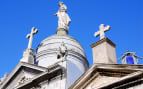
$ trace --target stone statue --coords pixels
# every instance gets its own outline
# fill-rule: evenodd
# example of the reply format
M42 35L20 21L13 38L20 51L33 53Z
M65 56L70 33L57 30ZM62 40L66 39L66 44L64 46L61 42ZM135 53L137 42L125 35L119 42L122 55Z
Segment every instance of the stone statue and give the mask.
M99 27L99 31L97 32L95 32L94 36L96 36L96 37L100 35L100 40L104 38L105 38L105 32L109 30L110 30L110 26L108 24L105 28L104 25L105 24L101 24Z
M59 5L60 7L57 13L53 15L56 15L58 18L58 29L61 29L68 30L69 27L68 27L71 21L71 20L67 13L67 9L66 5L62 2L59 2Z
M62 42L60 47L59 48L57 52L57 59L63 58L64 59L65 59L67 52L67 48L64 43L65 42Z

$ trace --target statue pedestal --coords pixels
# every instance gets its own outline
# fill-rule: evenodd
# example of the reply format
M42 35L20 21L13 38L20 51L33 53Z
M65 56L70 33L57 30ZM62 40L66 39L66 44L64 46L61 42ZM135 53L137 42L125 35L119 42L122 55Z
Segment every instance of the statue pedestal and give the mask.
M31 64L35 64L34 63L33 50L34 49L26 49L23 54L23 58L19 61L29 63Z
M91 45L93 53L93 62L96 63L100 63L113 64L117 64L116 53L115 49L116 45L110 40L108 38L104 38L100 40L95 43L94 43Z
M67 35L68 34L68 30L66 30L63 28L58 28L56 32L57 35Z

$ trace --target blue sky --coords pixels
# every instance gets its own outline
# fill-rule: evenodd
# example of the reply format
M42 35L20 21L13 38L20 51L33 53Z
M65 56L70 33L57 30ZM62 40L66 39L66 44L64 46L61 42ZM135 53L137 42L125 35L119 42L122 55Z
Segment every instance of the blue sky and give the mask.
M142 29L143 23L143 0L63 0L63 2L67 5L68 9L68 13L72 21L70 25L69 34L70 35L78 40L81 44L85 50L90 65L92 65L92 50L90 47L91 44L99 40L99 37L95 38L93 35L100 28L98 28L100 24L104 24L109 25L111 26L111 30L107 32L106 31L106 36L114 42L117 46L116 45L116 50L117 58L120 58L124 52L128 49L137 53L137 55L142 56L143 56L143 27ZM38 34L34 36L33 44L32 46L35 50L39 43L47 37L52 35L55 34L57 26L57 17L52 15L57 12L58 8L58 0L0 0L0 50L0 77L2 77L5 72L10 73L15 67L18 64L20 59L22 58L23 52L27 47L28 43L28 39L24 38L30 31L33 26L39 29L39 30ZM142 60L138 63L143 64L143 60Z

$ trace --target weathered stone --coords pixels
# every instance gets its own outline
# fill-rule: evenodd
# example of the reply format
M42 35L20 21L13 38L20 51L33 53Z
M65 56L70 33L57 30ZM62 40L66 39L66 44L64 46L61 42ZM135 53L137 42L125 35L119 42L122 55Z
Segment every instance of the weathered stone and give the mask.
M94 34L96 37L100 35L100 40L104 38L105 38L105 33L103 33L109 30L110 30L110 26L109 25L105 27L104 28L104 24L101 24L99 27L100 30Z
M117 62L116 56L116 52L115 48L116 46L112 41L107 38L105 38L98 41L99 42L94 43L91 45L93 53L93 62L96 63L105 63L108 64L106 63L111 64L116 64Z

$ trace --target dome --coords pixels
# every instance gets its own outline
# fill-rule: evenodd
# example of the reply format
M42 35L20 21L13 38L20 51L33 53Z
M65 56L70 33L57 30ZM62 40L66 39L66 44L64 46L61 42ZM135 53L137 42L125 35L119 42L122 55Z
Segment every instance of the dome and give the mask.
M63 70L65 70L62 75L62 80L56 81L57 82L53 85L58 84L59 81L65 88L63 89L68 89L70 85L74 83L89 67L88 60L87 62L86 55L83 48L82 47L79 42L70 36L68 34L69 29L69 25L71 21L66 11L67 8L64 8L64 11L60 9L62 9L61 6L57 14L55 15L59 17L58 22L58 27L56 31L56 35L53 35L47 38L40 43L36 51L36 63L38 63L38 66L48 67L50 66L54 66L54 64L56 64L60 65ZM62 7L66 7L64 4L61 4L65 6ZM51 86L53 86L52 84Z
M65 45L67 47L68 53L68 57L72 57L72 58L74 57L83 62L88 66L88 62L86 58L86 55L83 48L78 41L71 37L72 36L64 35L52 35L41 42L36 51L36 63L37 61L39 66L43 66L46 67L51 65L57 62L58 58L57 60L57 50L63 41Z
M79 42L70 36L66 35L58 35L59 33L55 35L53 35L51 36L42 41L38 47L36 53L36 60L38 64L38 66L48 67L49 66L53 65L57 63L64 67L67 70L66 75L67 73L66 79L67 83L66 87L68 87L76 81L89 67L88 60L87 62L86 55L83 48L82 47ZM57 50L61 45L63 42L64 44L67 49L67 55L64 61L59 61L62 60L57 58L57 53L58 51Z

